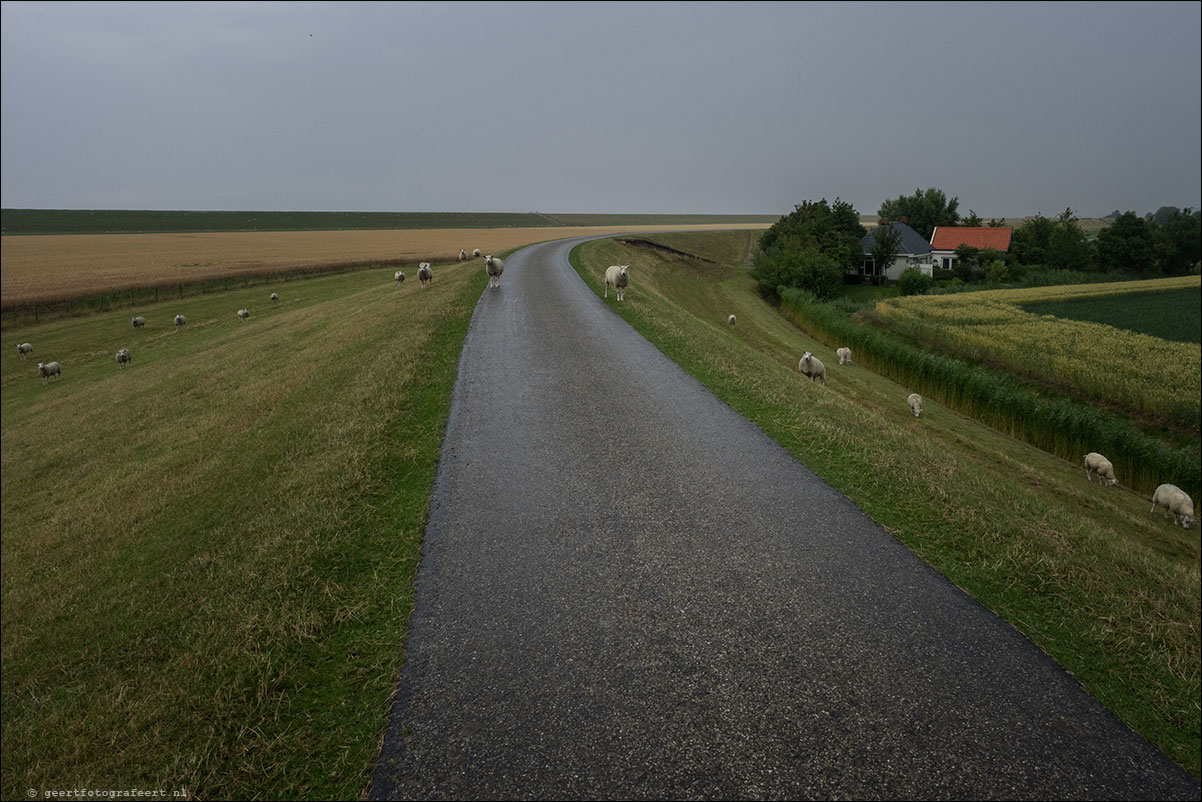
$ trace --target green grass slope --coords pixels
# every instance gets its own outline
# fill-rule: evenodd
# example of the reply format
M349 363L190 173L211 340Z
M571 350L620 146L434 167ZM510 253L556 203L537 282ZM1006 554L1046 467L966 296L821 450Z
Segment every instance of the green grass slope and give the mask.
M631 264L631 284L624 303L606 302L661 350L859 506L919 556L1018 629L1068 670L1093 696L1195 776L1199 775L1200 616L1199 545L1197 530L1185 531L1149 511L1150 503L1136 493L1087 481L1083 464L1063 461L928 401L920 418L912 417L905 401L910 391L857 365L840 366L832 348L806 336L760 299L740 260L709 262L609 240L590 241L572 252L576 269L600 296L605 268L611 264ZM798 373L797 362L808 349L827 365L828 385L813 384ZM691 243L670 234L657 240L688 252ZM731 313L738 317L734 330L726 324Z
M486 278L478 265L435 267L435 282L423 291L414 278L397 287L390 271L374 270L203 296L9 332L0 367L3 449L2 494L2 796L25 799L28 789L100 788L185 789L192 798L346 799L361 796L382 735L396 681L428 501L463 337ZM63 377L42 385L35 363L61 361ZM132 348L133 365L119 370L113 356L118 347ZM33 342L35 357L22 362L9 342ZM134 312L148 318L143 331L129 325ZM184 330L172 330L176 313L188 316ZM234 315L243 306L252 311L245 323Z

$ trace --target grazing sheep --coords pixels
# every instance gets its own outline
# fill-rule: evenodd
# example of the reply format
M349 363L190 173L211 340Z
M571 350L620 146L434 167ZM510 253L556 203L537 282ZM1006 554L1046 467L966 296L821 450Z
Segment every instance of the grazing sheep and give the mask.
M798 370L813 381L821 380L821 384L825 385L826 375L824 364L816 357L812 353L807 351L803 355L799 363Z
M278 302L279 298L278 294L273 292L270 297L271 302Z
M616 291L618 301L624 301L624 291L629 282L629 265L614 265L607 268L605 276L605 293L604 297L608 298L608 290L610 286L614 287Z
M499 281L504 269L504 261L489 254L486 258L486 272L490 279L488 287L499 288Z
M473 258L477 258L481 256L481 252L478 248L473 250L472 254Z
M1092 474L1097 473L1103 486L1115 486L1117 484L1112 463L1103 456L1095 452L1091 452L1084 456L1084 462L1088 480L1092 482Z
M17 349L22 359L26 359L26 355L33 352L33 346L29 343L21 343L17 345Z
M237 315L240 321L245 321L249 318L250 314L249 309L244 308L237 311Z
M461 249L459 256L459 261L464 261L468 259L468 255L465 249Z
M132 325L135 329L139 328L144 327L146 321L144 317L140 316L136 316L131 320Z
M732 328L734 328L736 324L736 315L730 314L728 317L728 325Z
M132 362L132 355L130 349L126 348L121 348L116 353L116 360L120 368L122 368L128 363Z
M47 380L50 376L61 378L61 365L57 362L52 362L48 363L39 363L38 368L39 374L43 380L43 384L46 384Z
M422 287L425 288L427 284L432 282L432 270L430 264L422 262L419 266L418 277Z
M394 275L394 279L397 284L401 284L406 278L404 272L398 269Z
M1164 507L1164 518L1172 511L1174 518L1174 524L1180 524L1185 530L1189 528L1194 519L1194 504L1189 495L1172 484L1160 484L1153 495L1151 513L1158 507Z
M177 314L174 319L174 324L178 332L186 323L186 317L181 314Z
M852 360L851 349L847 347L841 347L837 349L836 353L840 365L852 364Z
M907 397L907 402L911 411L915 417L919 417L922 410L922 397L916 393L912 393Z

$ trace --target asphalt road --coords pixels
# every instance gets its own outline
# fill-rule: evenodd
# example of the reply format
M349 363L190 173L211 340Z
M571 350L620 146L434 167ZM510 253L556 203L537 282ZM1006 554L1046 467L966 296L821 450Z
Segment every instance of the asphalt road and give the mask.
M483 292L465 343L426 533L405 665L370 793L372 799L1200 799L1199 784L1090 698L1070 676L1013 629L921 562L856 507L657 351L588 290L567 264L571 240L531 246L509 257L500 288ZM626 303L639 303L636 265Z

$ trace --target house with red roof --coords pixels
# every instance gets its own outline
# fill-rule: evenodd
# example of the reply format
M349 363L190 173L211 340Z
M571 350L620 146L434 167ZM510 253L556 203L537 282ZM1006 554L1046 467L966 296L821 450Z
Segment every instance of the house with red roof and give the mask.
M1013 227L958 227L938 226L933 232L931 238L931 256L936 266L950 270L956 261L956 249L963 244L980 250L993 249L1003 253L1008 252L1013 232Z

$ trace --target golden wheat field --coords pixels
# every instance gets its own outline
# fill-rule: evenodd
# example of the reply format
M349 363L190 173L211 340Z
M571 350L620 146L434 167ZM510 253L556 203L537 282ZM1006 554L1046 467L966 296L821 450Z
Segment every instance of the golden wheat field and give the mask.
M545 240L629 232L763 228L767 225L731 224L713 225L399 230L268 232L7 236L0 239L0 305L10 306L62 300L115 290L298 269L389 260L442 262L455 261L461 248L470 253L477 248L486 255Z

